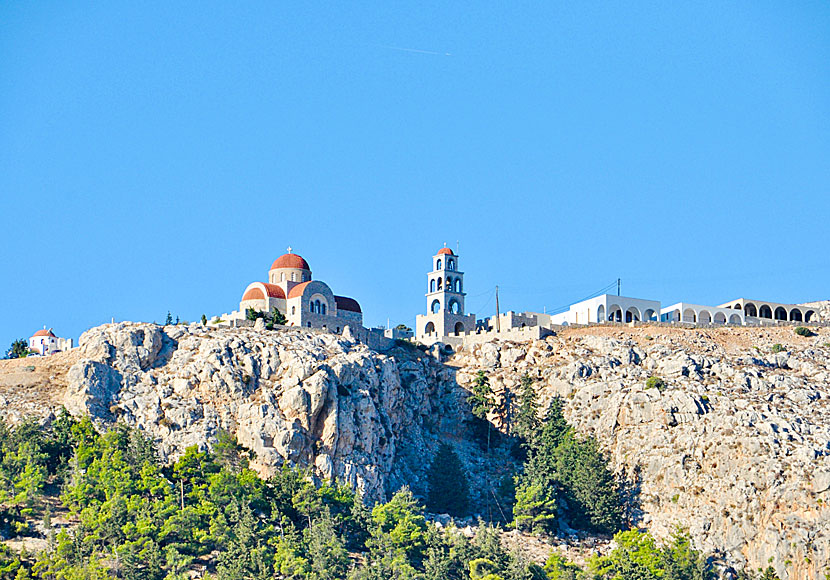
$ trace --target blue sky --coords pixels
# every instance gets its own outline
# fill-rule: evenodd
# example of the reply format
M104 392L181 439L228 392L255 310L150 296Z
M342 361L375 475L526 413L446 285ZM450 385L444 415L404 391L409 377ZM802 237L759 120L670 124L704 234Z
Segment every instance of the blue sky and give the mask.
M112 319L162 321L168 311L190 320L235 309L247 283L264 279L271 262L290 245L310 262L315 277L361 302L367 325L406 322L423 310L429 257L445 243L460 247L470 312L492 314L492 289L499 283L502 309L550 311L586 296L619 278L626 296L711 304L742 296L785 302L830 298L829 218L830 200L830 4L823 2L670 3L666 2L418 2L406 3L160 3L0 2L0 180L2 261L0 347L47 324L66 337Z

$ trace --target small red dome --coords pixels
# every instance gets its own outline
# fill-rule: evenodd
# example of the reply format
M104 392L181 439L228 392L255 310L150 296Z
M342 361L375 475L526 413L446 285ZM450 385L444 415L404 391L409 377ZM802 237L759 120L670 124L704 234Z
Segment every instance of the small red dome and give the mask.
M351 298L347 297L339 296L335 296L335 300L338 310L344 310L358 313L362 313L361 307L357 301Z
M274 261L270 269L287 268L310 270L310 266L300 255L289 253L281 256Z
M33 337L47 336L48 337L57 337L53 334L52 329L42 329L34 333Z
M243 302L249 300L262 300L265 298L263 293L261 289L257 287L250 289L243 294L242 300Z
M271 298L276 298L285 299L285 294L282 288L278 285L266 283L255 283L256 285L248 289L243 296L242 301L251 300L264 300L266 295Z
M441 255L443 254L453 256L455 255L451 249L447 247L443 247L438 251L437 255Z
M288 294L288 298L292 298L302 296L306 287L312 282L304 282L294 286L290 289Z

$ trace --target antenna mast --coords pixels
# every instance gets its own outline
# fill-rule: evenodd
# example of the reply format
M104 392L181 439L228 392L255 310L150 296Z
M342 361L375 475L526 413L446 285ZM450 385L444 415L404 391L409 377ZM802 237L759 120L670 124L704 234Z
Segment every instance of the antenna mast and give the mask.
M496 292L495 296L496 300L496 329L497 333L500 332L500 325L499 302L499 288L497 284L496 288Z

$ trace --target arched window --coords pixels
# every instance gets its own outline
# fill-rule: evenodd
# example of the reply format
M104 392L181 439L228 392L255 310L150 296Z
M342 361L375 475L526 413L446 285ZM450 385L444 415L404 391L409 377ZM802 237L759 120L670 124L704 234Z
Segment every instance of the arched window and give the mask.
M431 305L431 309L432 313L438 313L440 310L440 301L436 299L436 300L433 301Z
M455 265L454 260L450 259L447 262L447 268L450 270L455 270Z
M312 325L311 322L307 322L307 327L311 328Z
M460 314L460 307L459 303L455 300L452 300L449 305L449 311L453 314Z
M440 270L442 266L442 262L439 258L436 262L436 270Z
M321 305L321 314L326 315L327 304L323 303Z
M292 281L296 281L296 273L292 273L291 275L291 279Z
M285 274L284 272L280 274L280 279L281 281L285 281Z
M442 290L442 283L443 279L442 278L438 278L437 281L437 289L438 291Z
M435 332L435 326L433 322L428 322L424 330L425 334L431 334Z
M461 293L462 289L461 279L459 278L458 277L455 281L455 292L460 293Z
M430 292L435 292L436 288L436 283L434 279L430 281Z
M446 283L445 287L447 291L451 292L453 289L453 283L452 278L448 277L446 279Z
M293 315L297 314L296 313L296 306L292 306L291 313Z

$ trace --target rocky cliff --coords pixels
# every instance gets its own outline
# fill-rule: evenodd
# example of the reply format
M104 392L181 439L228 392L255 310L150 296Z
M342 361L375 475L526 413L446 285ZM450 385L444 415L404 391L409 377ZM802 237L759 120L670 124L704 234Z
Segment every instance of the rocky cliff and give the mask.
M733 565L747 564L756 569L772 563L782 578L820 578L830 563L830 391L829 346L826 328L818 336L807 338L795 335L792 328L702 330L649 327L620 330L607 327L571 330L555 338L532 344L484 344L456 357L459 384L471 384L475 369L486 368L497 391L514 388L524 372L536 378L543 397L563 396L567 418L583 432L596 436L616 467L639 489L640 521L658 536L667 536L677 524L688 529L699 548ZM662 388L646 388L650 375L664 380Z
M124 323L93 328L81 337L79 349L61 359L65 368L47 358L31 362L34 375L49 364L41 379L61 392L42 395L44 414L62 402L73 414L88 413L103 423L120 421L139 426L158 442L163 453L173 458L191 444L206 446L222 429L234 432L241 443L255 452L255 466L264 476L285 462L309 468L319 478L336 477L362 489L367 498L378 499L406 483L419 493L425 492L424 473L438 441L449 440L456 446L474 480L472 489L484 494L507 460L504 456L485 457L468 429L467 389L478 369L486 370L499 397L514 389L525 372L534 378L543 403L555 395L564 398L566 416L581 432L596 436L618 472L634 484L639 500L638 523L665 537L678 524L688 529L698 547L733 566L774 564L782 578L817 578L830 563L830 344L830 331L821 328L815 337L798 337L790 327L690 329L651 326L571 328L543 341L528 343L493 342L473 347L440 364L411 347L380 354L344 337L302 330L206 329L198 325L169 327ZM0 393L10 410L31 400L14 388L25 360L0 366ZM661 388L646 388L650 375L663 379ZM492 421L506 429L499 416Z
M240 444L255 452L253 467L266 477L284 463L305 468L321 479L336 478L360 489L369 500L378 500L405 484L423 491L424 458L429 458L439 439L453 438L463 447L473 447L461 437L467 417L466 394L452 379L454 370L434 363L415 348L399 348L393 356L381 355L352 340L332 334L302 330L207 329L198 325L165 327L127 323L93 328L80 338L80 360L69 369L63 404L73 414L87 414L106 422L119 421L138 426L156 440L164 456L175 457L193 444L204 448L222 429L234 433Z

